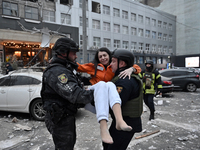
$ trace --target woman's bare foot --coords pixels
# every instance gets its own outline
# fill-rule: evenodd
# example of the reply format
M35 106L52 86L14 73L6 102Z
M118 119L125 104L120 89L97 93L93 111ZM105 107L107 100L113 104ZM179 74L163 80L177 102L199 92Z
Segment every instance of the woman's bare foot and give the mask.
M101 131L101 137L103 142L105 143L112 144L113 142L113 140L109 133L110 132L106 129L102 130Z
M127 125L125 121L123 119L122 121L116 122L116 128L117 130L130 131L132 130L132 127Z

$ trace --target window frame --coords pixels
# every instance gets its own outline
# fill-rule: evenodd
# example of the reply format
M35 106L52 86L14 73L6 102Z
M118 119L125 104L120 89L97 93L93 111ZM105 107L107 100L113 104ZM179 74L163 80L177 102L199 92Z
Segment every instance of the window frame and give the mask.
M143 37L144 35L144 30L141 28L139 28L138 31L138 35L139 37Z
M43 19L44 21L55 22L55 12L53 11L47 10L43 10ZM49 19L46 20L44 19L45 17ZM44 14L47 13L47 15ZM53 20L54 21L51 20L52 18ZM53 12L53 17L52 15Z
M39 15L38 8L29 6L25 6L25 18L28 19L35 20L39 20ZM32 12L30 12L26 11L28 10L28 7L31 11ZM34 11L34 10L38 12L37 13L33 13L32 11ZM31 17L27 17L27 14L31 15ZM38 17L37 18L37 19L34 18L33 15Z
M138 49L142 51L143 49L143 43L139 43L139 45Z
M129 48L129 41L123 41L122 44L122 48L127 49Z
M2 3L2 14L5 15L16 17L19 17L19 11L18 4L10 2L4 1ZM4 7L7 3L9 5L9 9L5 7ZM14 11L18 13L16 15L12 15ZM9 12L11 12L9 14L4 12L7 10ZM17 9L13 9L12 4L14 7L15 5Z
M106 5L103 5L103 14L108 15L110 15L110 7Z
M128 11L122 10L122 18L124 19L128 19Z
M118 40L114 39L113 45L114 43L113 47L114 45L114 48L120 48L120 40Z
M145 30L145 36L146 38L150 38L150 30Z
M71 15L69 14L61 13L61 24L71 25ZM63 16L64 16L64 17L63 18ZM64 20L63 21L63 19L64 19Z
M131 20L136 22L137 20L137 15L135 13L131 13Z
M92 22L92 28L95 29L100 29L101 28L100 25L100 20L93 19Z
M150 17L146 17L145 20L146 25L150 25Z
M162 40L162 33L160 32L158 32L158 40Z
M128 34L128 26L123 25L122 28L122 33L124 34Z
M110 47L111 45L111 39L105 38L104 37L103 42L104 47Z
M150 44L148 43L146 43L146 48L145 48L148 52L150 49Z
M137 28L135 27L131 27L131 35L137 35Z
M120 33L120 26L119 24L114 24L113 31L115 33ZM115 32L118 31L119 31L119 32Z
M116 17L120 17L120 9L114 8L113 9L113 16Z
M93 46L100 47L101 47L101 38L99 37L93 37Z
M158 20L158 27L160 27L161 29L162 25L162 21Z
M142 24L143 24L144 20L143 22L143 16L142 15L138 15L138 22Z
M106 31L110 31L112 29L110 27L110 23L108 22L103 22L103 30Z
M132 50L136 50L137 48L137 42L133 42L132 40L131 44L131 48Z

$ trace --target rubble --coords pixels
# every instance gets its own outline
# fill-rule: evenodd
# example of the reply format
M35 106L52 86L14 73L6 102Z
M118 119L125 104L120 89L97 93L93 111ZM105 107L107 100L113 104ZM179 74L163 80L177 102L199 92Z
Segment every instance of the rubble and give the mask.
M14 130L23 130L28 131L32 130L32 128L27 126L24 126L20 124L16 124L14 128Z
M134 137L126 150L135 150L133 149L142 150L155 149L159 150L162 149L177 150L181 149L186 150L200 150L200 145L199 141L200 133L200 90L198 89L195 95L188 92L177 92L173 94L173 97L168 97L156 98L155 101L157 105L155 105L155 119L150 121L149 120L149 110L144 103L144 109L142 115L142 125L143 129L142 132L134 134ZM0 125L1 129L0 134L0 150L12 149L15 150L51 150L55 149L52 138L50 134L47 130L44 122L37 121L24 117L20 113L20 116L10 113L2 113L0 117ZM80 109L76 117L77 137L77 141L74 150L102 150L102 146L99 128L99 124L96 119L96 115L84 110L85 109ZM140 138L136 139L135 137L137 137L151 133L159 130L159 132ZM109 119L108 126L110 125L112 119ZM195 102L191 104L190 99L191 99ZM16 118L18 122L13 122Z

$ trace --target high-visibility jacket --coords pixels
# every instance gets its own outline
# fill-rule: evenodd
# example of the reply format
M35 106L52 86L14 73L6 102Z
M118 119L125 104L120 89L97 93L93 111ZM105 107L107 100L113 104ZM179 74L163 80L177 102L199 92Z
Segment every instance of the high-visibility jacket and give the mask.
M98 64L97 69L96 76L94 76L95 74L95 68L93 63L90 63L82 64L76 63L78 64L78 68L77 71L82 72L84 72L90 74L91 76L90 82L92 85L100 81L104 81L106 82L111 81L114 76L114 72L113 74L110 64L106 69L101 63ZM137 74L141 72L141 68L138 65L134 64L133 66L136 70L135 74Z
M153 70L153 72L151 72L152 74L151 88L149 89L146 88L145 81L143 80L143 93L146 94L155 94L156 90L156 88L158 88L157 90L161 92L162 92L162 87L161 76L157 70ZM145 70L144 70L140 73L139 74L140 78L142 79L144 79L145 74ZM148 73L150 73L149 71Z

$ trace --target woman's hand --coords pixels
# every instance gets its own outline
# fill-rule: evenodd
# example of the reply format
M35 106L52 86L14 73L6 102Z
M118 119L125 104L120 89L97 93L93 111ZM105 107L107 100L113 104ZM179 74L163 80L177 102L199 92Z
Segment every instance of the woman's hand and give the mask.
M136 69L132 67L129 68L119 73L121 74L117 75L120 77L118 78L123 78L123 79L127 76L128 76L130 80L131 76L131 74L136 71Z

